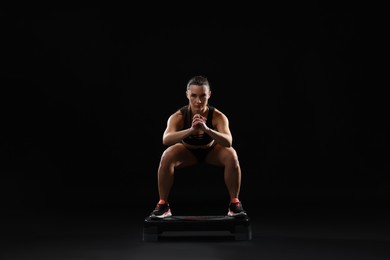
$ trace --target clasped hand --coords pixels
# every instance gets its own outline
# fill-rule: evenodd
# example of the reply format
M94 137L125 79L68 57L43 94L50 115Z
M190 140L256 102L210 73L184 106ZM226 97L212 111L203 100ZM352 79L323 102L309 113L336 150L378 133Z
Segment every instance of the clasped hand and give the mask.
M206 124L206 122L207 118L199 114L195 114L193 117L192 124L193 129L206 131L208 128Z

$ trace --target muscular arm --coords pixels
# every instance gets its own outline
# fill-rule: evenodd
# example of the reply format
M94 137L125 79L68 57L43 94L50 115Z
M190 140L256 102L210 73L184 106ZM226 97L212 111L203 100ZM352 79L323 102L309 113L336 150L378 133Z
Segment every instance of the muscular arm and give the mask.
M214 116L213 125L214 123L215 130L208 128L205 124L204 127L205 127L204 131L213 138L216 142L225 147L231 147L232 145L232 138L231 131L230 131L228 118L222 113L221 112L216 110Z
M167 126L164 132L162 141L164 145L172 145L176 143L180 142L185 138L191 134L194 130L192 127L187 129L181 130L183 122L183 118L182 114L178 111L177 111L169 117L167 122Z

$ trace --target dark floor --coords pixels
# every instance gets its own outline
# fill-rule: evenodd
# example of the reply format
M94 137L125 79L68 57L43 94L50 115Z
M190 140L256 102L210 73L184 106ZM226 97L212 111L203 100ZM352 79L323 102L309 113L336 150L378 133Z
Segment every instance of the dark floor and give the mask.
M105 259L110 260L133 259L270 259L351 259L355 260L364 259L370 260L383 259L390 260L390 215L388 210L341 209L294 209L263 209L262 213L250 213L252 228L252 239L248 241L229 241L221 239L208 239L190 238L153 242L143 241L142 236L144 219L149 212L150 208L139 208L137 212L121 210L51 210L7 211L1 225L1 249L0 260L22 260L93 259Z

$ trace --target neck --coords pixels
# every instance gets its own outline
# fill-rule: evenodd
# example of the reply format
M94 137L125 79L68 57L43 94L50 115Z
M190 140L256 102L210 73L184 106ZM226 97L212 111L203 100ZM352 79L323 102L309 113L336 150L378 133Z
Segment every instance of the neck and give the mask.
M207 113L209 108L208 108L207 104L206 106L201 108L202 109L195 109L191 107L190 108L191 112L193 115L196 114L201 114L203 116Z

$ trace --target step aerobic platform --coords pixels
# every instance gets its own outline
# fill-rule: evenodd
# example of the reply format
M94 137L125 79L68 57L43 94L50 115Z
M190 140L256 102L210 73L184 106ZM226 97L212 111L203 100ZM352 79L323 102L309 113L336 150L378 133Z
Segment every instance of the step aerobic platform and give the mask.
M162 219L152 219L149 217L145 218L143 230L143 241L158 241L167 238L176 238L207 237L207 238L218 237L230 238L233 240L241 241L246 240L251 240L252 236L250 217L246 216L240 218L236 218L228 216L172 216Z

